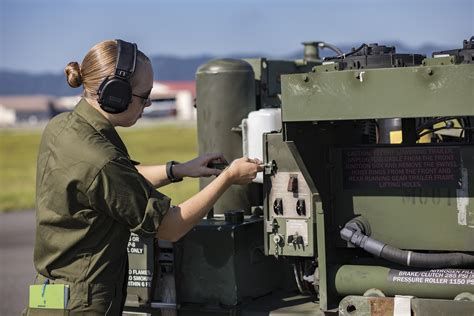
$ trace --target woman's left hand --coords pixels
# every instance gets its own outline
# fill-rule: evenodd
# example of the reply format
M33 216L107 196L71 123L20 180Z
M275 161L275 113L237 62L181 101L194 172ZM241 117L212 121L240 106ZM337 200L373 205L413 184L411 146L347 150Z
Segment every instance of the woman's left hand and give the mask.
M208 165L210 162L221 163L227 163L223 155L219 153L208 153L186 162L173 167L173 172L176 175L175 171L178 171L180 177L208 177L214 175L218 175L223 171L218 169L213 168L209 168Z

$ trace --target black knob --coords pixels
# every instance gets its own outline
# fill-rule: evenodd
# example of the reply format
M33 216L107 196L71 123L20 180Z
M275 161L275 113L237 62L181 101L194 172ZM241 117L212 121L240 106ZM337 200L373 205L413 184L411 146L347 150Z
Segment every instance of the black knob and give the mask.
M305 244L304 243L303 237L301 236L297 236L296 239L296 244L301 245Z
M297 214L301 216L305 216L306 215L305 200L303 199L298 199L297 201L296 208Z
M276 215L283 215L283 206L282 199L280 198L276 198L273 204L273 210Z
M242 210L238 210L234 211L228 211L224 213L225 221L230 224L238 224L243 223L244 219L244 211Z

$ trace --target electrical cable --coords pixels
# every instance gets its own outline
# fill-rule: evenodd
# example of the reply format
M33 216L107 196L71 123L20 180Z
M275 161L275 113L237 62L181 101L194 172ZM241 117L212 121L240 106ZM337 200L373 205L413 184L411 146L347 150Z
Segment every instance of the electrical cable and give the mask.
M324 58L325 62L327 60L341 59L343 59L345 58L353 55L359 52L366 47L368 47L368 45L364 43L361 46L354 50L346 54L341 54L337 56L333 56Z
M470 128L464 127L452 127L445 126L441 127L428 130L427 131L417 135L417 139L418 139L428 134L430 134L438 131L447 129L458 130L462 130L462 132L466 131L467 130L474 130L474 128L468 127ZM461 133L460 138L462 135Z
M457 117L453 116L449 116L451 117L438 117L428 121L417 127L417 134L421 133L423 130L438 123L440 123L444 121L448 121L453 119L457 119Z
M469 117L440 117L428 121L417 127L417 139L418 139L428 134L434 133L441 130L448 129L458 129L462 130L458 138L464 138L465 142L471 143L472 138L472 132L467 133L468 130L473 130L470 125ZM434 125L443 122L447 125L436 128L429 127ZM458 127L454 126L452 120L457 120L462 127Z

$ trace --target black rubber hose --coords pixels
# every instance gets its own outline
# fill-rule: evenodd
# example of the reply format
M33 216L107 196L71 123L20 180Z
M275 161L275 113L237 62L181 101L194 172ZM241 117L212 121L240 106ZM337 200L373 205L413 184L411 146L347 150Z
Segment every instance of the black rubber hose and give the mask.
M324 48L328 48L332 50L338 54L338 55L342 55L344 54L343 51L334 45L324 42L320 42L319 45L319 47Z
M462 253L422 253L402 250L386 244L382 251L380 257L399 264L413 267L424 268L451 268L474 267L474 256Z
M422 253L402 250L391 246L368 236L363 233L360 226L350 222L340 231L340 235L343 240L347 241L356 246L362 248L368 252L376 256L401 265L422 268L449 268L474 267L474 255L471 255L463 253Z

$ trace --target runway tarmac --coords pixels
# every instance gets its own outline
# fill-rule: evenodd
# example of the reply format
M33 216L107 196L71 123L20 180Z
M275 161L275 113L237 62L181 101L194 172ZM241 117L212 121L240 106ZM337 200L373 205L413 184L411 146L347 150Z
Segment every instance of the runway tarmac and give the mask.
M11 315L20 315L22 310L27 306L28 300L28 286L34 282L35 274L33 263L33 255L35 228L35 215L34 210L0 213L0 295L1 299L0 308L0 315L10 316Z

